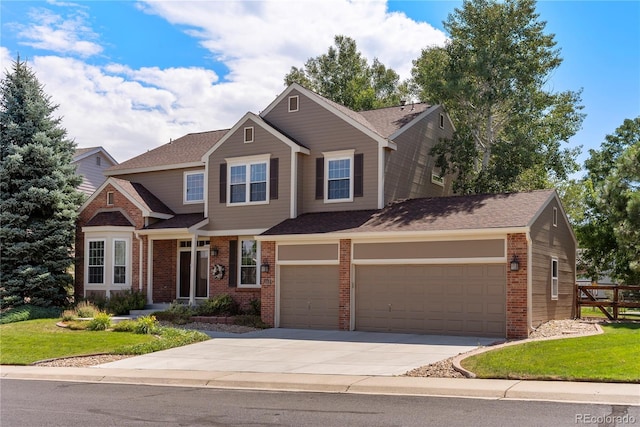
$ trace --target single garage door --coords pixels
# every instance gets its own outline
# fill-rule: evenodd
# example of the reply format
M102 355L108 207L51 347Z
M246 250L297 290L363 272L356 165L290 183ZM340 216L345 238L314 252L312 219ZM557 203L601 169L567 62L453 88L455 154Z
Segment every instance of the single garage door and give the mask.
M339 328L339 269L337 265L321 266L280 266L280 327L312 329L325 329L334 330Z
M406 333L465 335L505 337L506 333L505 327L506 281L506 269L504 265L481 264L483 265L396 265L356 266L356 329L366 331L384 331Z

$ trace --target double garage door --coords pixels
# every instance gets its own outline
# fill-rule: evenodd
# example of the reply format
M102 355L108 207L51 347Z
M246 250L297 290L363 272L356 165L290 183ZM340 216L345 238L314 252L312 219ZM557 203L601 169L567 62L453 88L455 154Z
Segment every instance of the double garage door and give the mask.
M505 337L506 270L504 264L464 264L460 265L359 265L355 267L355 330L408 333L492 336ZM280 266L280 326L294 328L339 329L339 287L338 266Z

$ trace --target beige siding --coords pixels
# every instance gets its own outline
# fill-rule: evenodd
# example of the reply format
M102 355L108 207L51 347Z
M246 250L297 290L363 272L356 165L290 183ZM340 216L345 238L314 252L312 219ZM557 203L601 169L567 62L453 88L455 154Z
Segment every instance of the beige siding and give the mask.
M209 158L208 196L209 204L208 216L210 220L207 229L216 231L225 230L264 229L269 228L288 218L290 214L291 148L273 135L252 121L248 120L221 145ZM279 158L278 199L268 200L268 204L236 206L229 206L225 203L220 203L220 164L225 163L225 159L260 155L271 154L270 158ZM254 142L244 144L244 127L254 126Z
M431 175L435 165L435 159L430 155L430 151L439 140L445 137L449 138L452 134L449 121L445 119L445 129L440 128L440 114L443 110L439 108L418 122L408 128L393 140L397 145L397 150L387 152L385 163L385 202L407 198L446 196L451 194L452 180L450 176L445 178L445 187L435 184L431 180Z
M299 205L298 214L310 212L337 211L360 209L374 209L378 207L377 165L378 161L378 143L331 112L296 91L292 91L290 95L299 95L299 112L288 113L288 97L286 97L265 116L265 120L282 130L294 140L309 148L311 152L309 156L301 156L302 178L298 190L302 195L302 201ZM355 154L364 154L364 196L354 198L353 202L329 203L315 199L315 166L316 158L322 157L322 152L338 151L355 149Z
M338 260L338 244L307 244L305 245L278 245L278 260L281 261L316 260Z
M184 172L189 171L200 171L204 172L204 164L202 168L197 168L181 169L147 172L134 174L114 175L118 178L141 184L177 214L194 213L199 213L204 211L204 203L184 204Z
M566 222L556 199L552 199L542 212L531 228L532 250L532 326L535 327L549 320L570 318L574 316L575 266L576 258L576 248L571 234L570 225ZM551 300L551 257L557 257L559 264L559 271L558 300ZM558 223L556 228L552 224L554 206L558 209Z
M462 241L416 242L380 243L354 244L354 259L411 259L434 258L464 258L487 257L505 257L505 243L504 239L494 239L492 240Z

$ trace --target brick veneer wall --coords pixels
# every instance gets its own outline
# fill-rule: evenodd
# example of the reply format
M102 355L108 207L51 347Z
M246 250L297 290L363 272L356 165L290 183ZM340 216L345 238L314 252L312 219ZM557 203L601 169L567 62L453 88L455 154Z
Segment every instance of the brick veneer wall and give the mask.
M527 292L528 250L527 239L525 233L507 234L507 263L506 314L506 335L507 339L527 338L529 334L528 317L528 290ZM510 271L510 263L514 254L517 255L519 262L519 271Z
M271 326L275 326L275 287L276 283L275 278L276 265L275 248L276 246L274 241L261 242L261 253L263 263L267 263L270 265L270 269L269 273L262 273L261 282L262 284L260 297L261 299L261 318L263 322Z
M339 326L340 330L350 330L350 295L351 273L351 239L341 239L339 243Z
M162 303L171 302L176 299L177 291L177 240L154 240L152 245L153 257L152 276L153 274L153 299L154 303Z
M96 194L92 201L79 214L76 224L75 251L76 256L75 265L74 295L76 298L84 296L84 264L85 260L84 235L82 228L98 211L117 210L121 210L125 212L128 217L133 223L136 229L141 229L144 225L144 219L141 211L124 195L118 191L109 183L100 193ZM132 258L132 270L131 274L132 282L132 289L140 289L142 284L139 283L139 264L141 261L139 258L139 240L132 236L131 244ZM107 205L107 192L114 192L114 205Z

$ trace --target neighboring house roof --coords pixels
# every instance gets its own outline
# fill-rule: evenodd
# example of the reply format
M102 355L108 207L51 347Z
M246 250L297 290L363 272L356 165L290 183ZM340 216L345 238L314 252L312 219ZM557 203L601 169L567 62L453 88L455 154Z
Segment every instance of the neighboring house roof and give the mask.
M174 212L141 184L128 181L112 177L112 181L116 183L117 185L140 205L142 209L161 214L171 215L175 215Z
M192 213L190 214L179 214L169 219L159 221L149 225L144 229L169 229L184 228L188 228L204 220L204 213Z
M555 190L540 190L532 192L409 199L392 203L381 210L334 212L304 214L294 219L288 219L266 231L263 235L286 235L301 234L402 232L468 230L518 228L530 226L540 211L555 194Z
M103 154L113 165L117 165L118 163L103 147L99 146L98 147L76 148L73 158L72 162L77 162L83 159L99 152Z
M118 211L108 211L106 212L99 212L86 223L85 227L112 226L120 226L133 227L134 225L125 216L122 212Z
M107 170L105 175L113 175L134 172L173 169L178 168L203 166L202 159L203 155L221 139L229 130L220 130L197 133L191 133L170 142L124 162Z
M422 113L432 106L425 103L415 103L409 105L389 107L365 111L361 111L359 114L366 119L377 132L381 135L388 138L400 129L418 117Z

